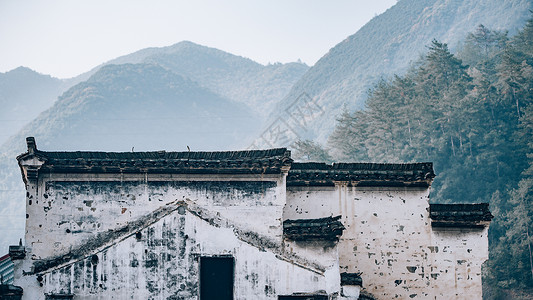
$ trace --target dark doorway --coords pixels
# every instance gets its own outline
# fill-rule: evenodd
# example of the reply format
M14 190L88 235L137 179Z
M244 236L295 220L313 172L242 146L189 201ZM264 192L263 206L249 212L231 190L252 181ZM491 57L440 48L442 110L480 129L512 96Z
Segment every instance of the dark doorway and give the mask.
M234 270L234 257L200 257L200 300L233 300Z

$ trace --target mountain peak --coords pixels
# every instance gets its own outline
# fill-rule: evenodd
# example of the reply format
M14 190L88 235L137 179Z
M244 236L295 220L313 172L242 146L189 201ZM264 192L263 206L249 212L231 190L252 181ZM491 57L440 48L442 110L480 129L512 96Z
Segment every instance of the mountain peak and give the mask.
M33 70L27 67L21 66L18 67L7 72L5 73L20 73L25 72L38 73Z
M23 66L20 66L16 68L4 73L6 75L31 75L37 75L48 76L35 71L27 67Z

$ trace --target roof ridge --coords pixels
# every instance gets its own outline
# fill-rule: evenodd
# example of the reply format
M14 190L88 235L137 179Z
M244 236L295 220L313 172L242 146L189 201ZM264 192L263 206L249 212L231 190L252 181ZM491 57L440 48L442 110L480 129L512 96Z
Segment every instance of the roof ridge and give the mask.
M329 164L322 162L294 162L291 169L296 170L310 170L314 169L319 170L396 170L411 170L432 169L434 163L430 162L399 163L385 163L363 162L353 162L349 163L341 162L337 162Z
M254 158L261 158L272 157L289 156L291 152L284 148L276 148L274 149L255 150L211 151L167 151L163 150L159 151L127 152L90 151L45 151L37 150L35 153L48 158L57 159L142 159L215 159Z

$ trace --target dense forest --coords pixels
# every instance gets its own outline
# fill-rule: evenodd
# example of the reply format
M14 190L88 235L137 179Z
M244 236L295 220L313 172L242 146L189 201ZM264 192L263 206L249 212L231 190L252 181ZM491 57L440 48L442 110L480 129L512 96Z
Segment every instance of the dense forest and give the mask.
M493 31L481 25L474 32L469 34L456 54L452 54L445 43L434 40L428 47L427 54L416 62L405 75L382 80L370 90L365 109L351 113L347 111L340 116L326 148L310 141L297 142L295 154L303 160L326 160L392 162L433 161L437 176L432 187L431 198L433 202L445 203L462 202L488 202L495 217L490 227L489 236L490 257L484 271L485 299L503 299L510 293L517 297L516 291L533 291L533 266L532 257L533 211L531 207L533 194L533 18L531 18L522 30L512 37L505 32Z
M439 0L403 0L398 2L384 13L372 19L355 33L333 47L294 84L289 92L272 112L267 126L282 114L303 92L315 100L317 104L325 111L297 134L303 139L308 139L324 144L336 125L332 122L345 108L349 111L362 109L368 97L367 91L382 77L387 78L396 74L404 75L409 68L412 61L416 60L427 51L426 47L434 39L446 42L452 51L457 52L458 46L469 32L474 31L480 23L493 30L508 30L511 35L515 35L519 29L523 27L529 17L529 10L533 9L533 0L463 0L459 1ZM280 143L274 146L284 147L288 145Z

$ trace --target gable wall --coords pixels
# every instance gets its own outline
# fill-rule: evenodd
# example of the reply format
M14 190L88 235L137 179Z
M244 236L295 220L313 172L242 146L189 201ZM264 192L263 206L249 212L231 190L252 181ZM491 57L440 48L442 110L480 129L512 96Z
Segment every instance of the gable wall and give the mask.
M134 221L171 202L189 200L216 212L245 226L251 226L263 234L280 239L282 233L279 221L284 203L284 189L279 187L279 176L268 181L261 181L253 178L245 179L238 177L201 177L197 178L180 176L174 177L172 182L158 176L131 176L127 178L119 178L115 175L94 178L90 176L71 174L62 176L56 174L52 177L44 176L39 180L39 188L36 196L28 195L27 203L26 244L30 247L35 258L45 258L65 254L73 247L81 246L86 240L97 233L123 227Z
M24 260L17 262L16 284L24 287L24 299L44 299L45 293L74 294L77 299L197 299L199 292L199 257L226 255L235 257L235 299L277 299L277 295L286 295L298 292L326 291L332 293L339 290L338 259L336 245L325 250L321 247L306 247L308 252L302 255L292 248L286 248L282 240L282 215L285 204L285 175L269 176L233 176L211 175L196 176L172 175L148 176L130 175L122 177L112 176L42 174L34 194L28 193L27 206L28 212L26 242L28 254ZM46 262L48 267L34 275L22 275L34 271L36 263Z

